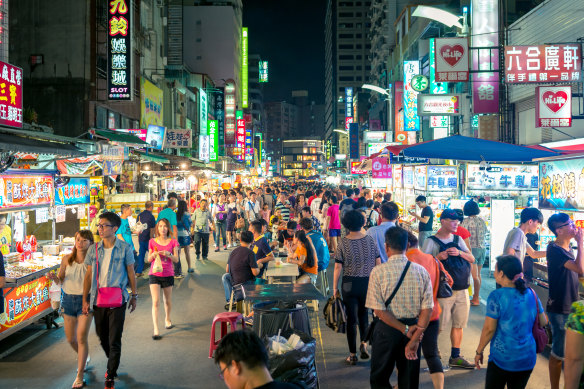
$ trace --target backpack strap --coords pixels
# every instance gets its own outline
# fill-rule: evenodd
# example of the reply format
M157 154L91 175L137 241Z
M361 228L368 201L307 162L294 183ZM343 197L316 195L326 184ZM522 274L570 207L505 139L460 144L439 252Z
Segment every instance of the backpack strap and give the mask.
M429 237L429 239L430 239L435 242L435 243L439 245L440 252L444 251L447 249L445 244L439 239L435 236L434 235Z

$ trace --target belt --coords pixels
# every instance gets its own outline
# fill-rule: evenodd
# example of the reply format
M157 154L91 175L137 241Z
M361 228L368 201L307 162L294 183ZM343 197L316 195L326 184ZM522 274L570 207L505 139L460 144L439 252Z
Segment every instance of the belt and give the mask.
M400 321L402 324L410 326L412 325L416 325L418 320L417 318L403 318L399 319L396 320Z

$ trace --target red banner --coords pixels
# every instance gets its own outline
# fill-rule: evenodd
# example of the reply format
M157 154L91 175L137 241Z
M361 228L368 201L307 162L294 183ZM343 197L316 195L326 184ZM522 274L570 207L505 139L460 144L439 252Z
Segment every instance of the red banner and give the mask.
M22 128L23 121L22 71L22 69L7 63L0 61L0 125L3 125Z
M536 83L579 82L581 78L582 69L581 71L582 56L580 44L550 44L546 45L520 46L505 46L505 82L509 84Z
M0 209L23 207L27 207L39 205L49 205L53 199L54 195L54 187L52 175L16 175L12 176L0 176Z
M4 297L4 302L5 314L0 316L0 333L13 327L31 318L47 309L51 308L51 302L49 296L49 282L48 277L44 276L18 287L12 289Z
M351 174L355 174L359 175L368 174L366 173L369 171L365 170L358 169L358 166L363 162L359 161L352 161L351 164Z

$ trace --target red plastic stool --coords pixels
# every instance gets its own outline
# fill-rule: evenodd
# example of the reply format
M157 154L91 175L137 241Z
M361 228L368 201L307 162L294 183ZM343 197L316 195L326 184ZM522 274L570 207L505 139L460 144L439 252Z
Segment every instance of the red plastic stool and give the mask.
M231 327L231 332L237 331L237 323L240 319L241 321L242 328L245 328L245 324L244 319L242 314L238 312L224 312L216 315L215 316L212 323L210 342L209 358L213 358L213 353L220 341L227 333L227 323L230 323ZM215 326L218 321L221 325L221 337L216 342L215 337Z

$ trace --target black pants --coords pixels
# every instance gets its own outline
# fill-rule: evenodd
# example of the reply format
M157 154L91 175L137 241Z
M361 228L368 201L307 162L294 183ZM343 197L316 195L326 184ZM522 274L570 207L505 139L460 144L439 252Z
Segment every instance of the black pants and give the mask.
M428 366L430 374L443 372L443 368L439 352L438 344L437 344L440 326L439 325L439 320L429 321L429 324L422 337L421 346L423 354Z
M108 377L116 377L118 368L120 363L123 327L125 322L126 302L120 308L100 308L96 306L93 307L96 333L100 341L102 347L108 359L107 368Z
M487 368L485 389L504 389L506 384L507 389L524 389L528 382L533 369L525 371L512 372L500 368L493 362L489 362Z
M383 321L379 321L375 327L372 339L372 351L371 362L370 383L372 389L383 388L391 388L389 381L394 368L397 367L398 373L398 389L417 389L419 385L420 359L420 348L418 348L418 357L415 361L408 360L405 356L405 348L410 339L396 329L387 325ZM412 325L416 323L415 319L403 320L404 324Z
M365 277L343 277L342 288L342 293L343 301L346 307L347 323L346 331L348 344L350 353L356 353L356 326L358 323L360 338L363 342L366 335L368 324L368 310L365 306L368 286L369 278Z
M209 239L210 233L196 232L195 235L195 248L196 254L198 257L201 253L201 242L202 244L202 254L203 258L207 258L208 257L209 247Z

